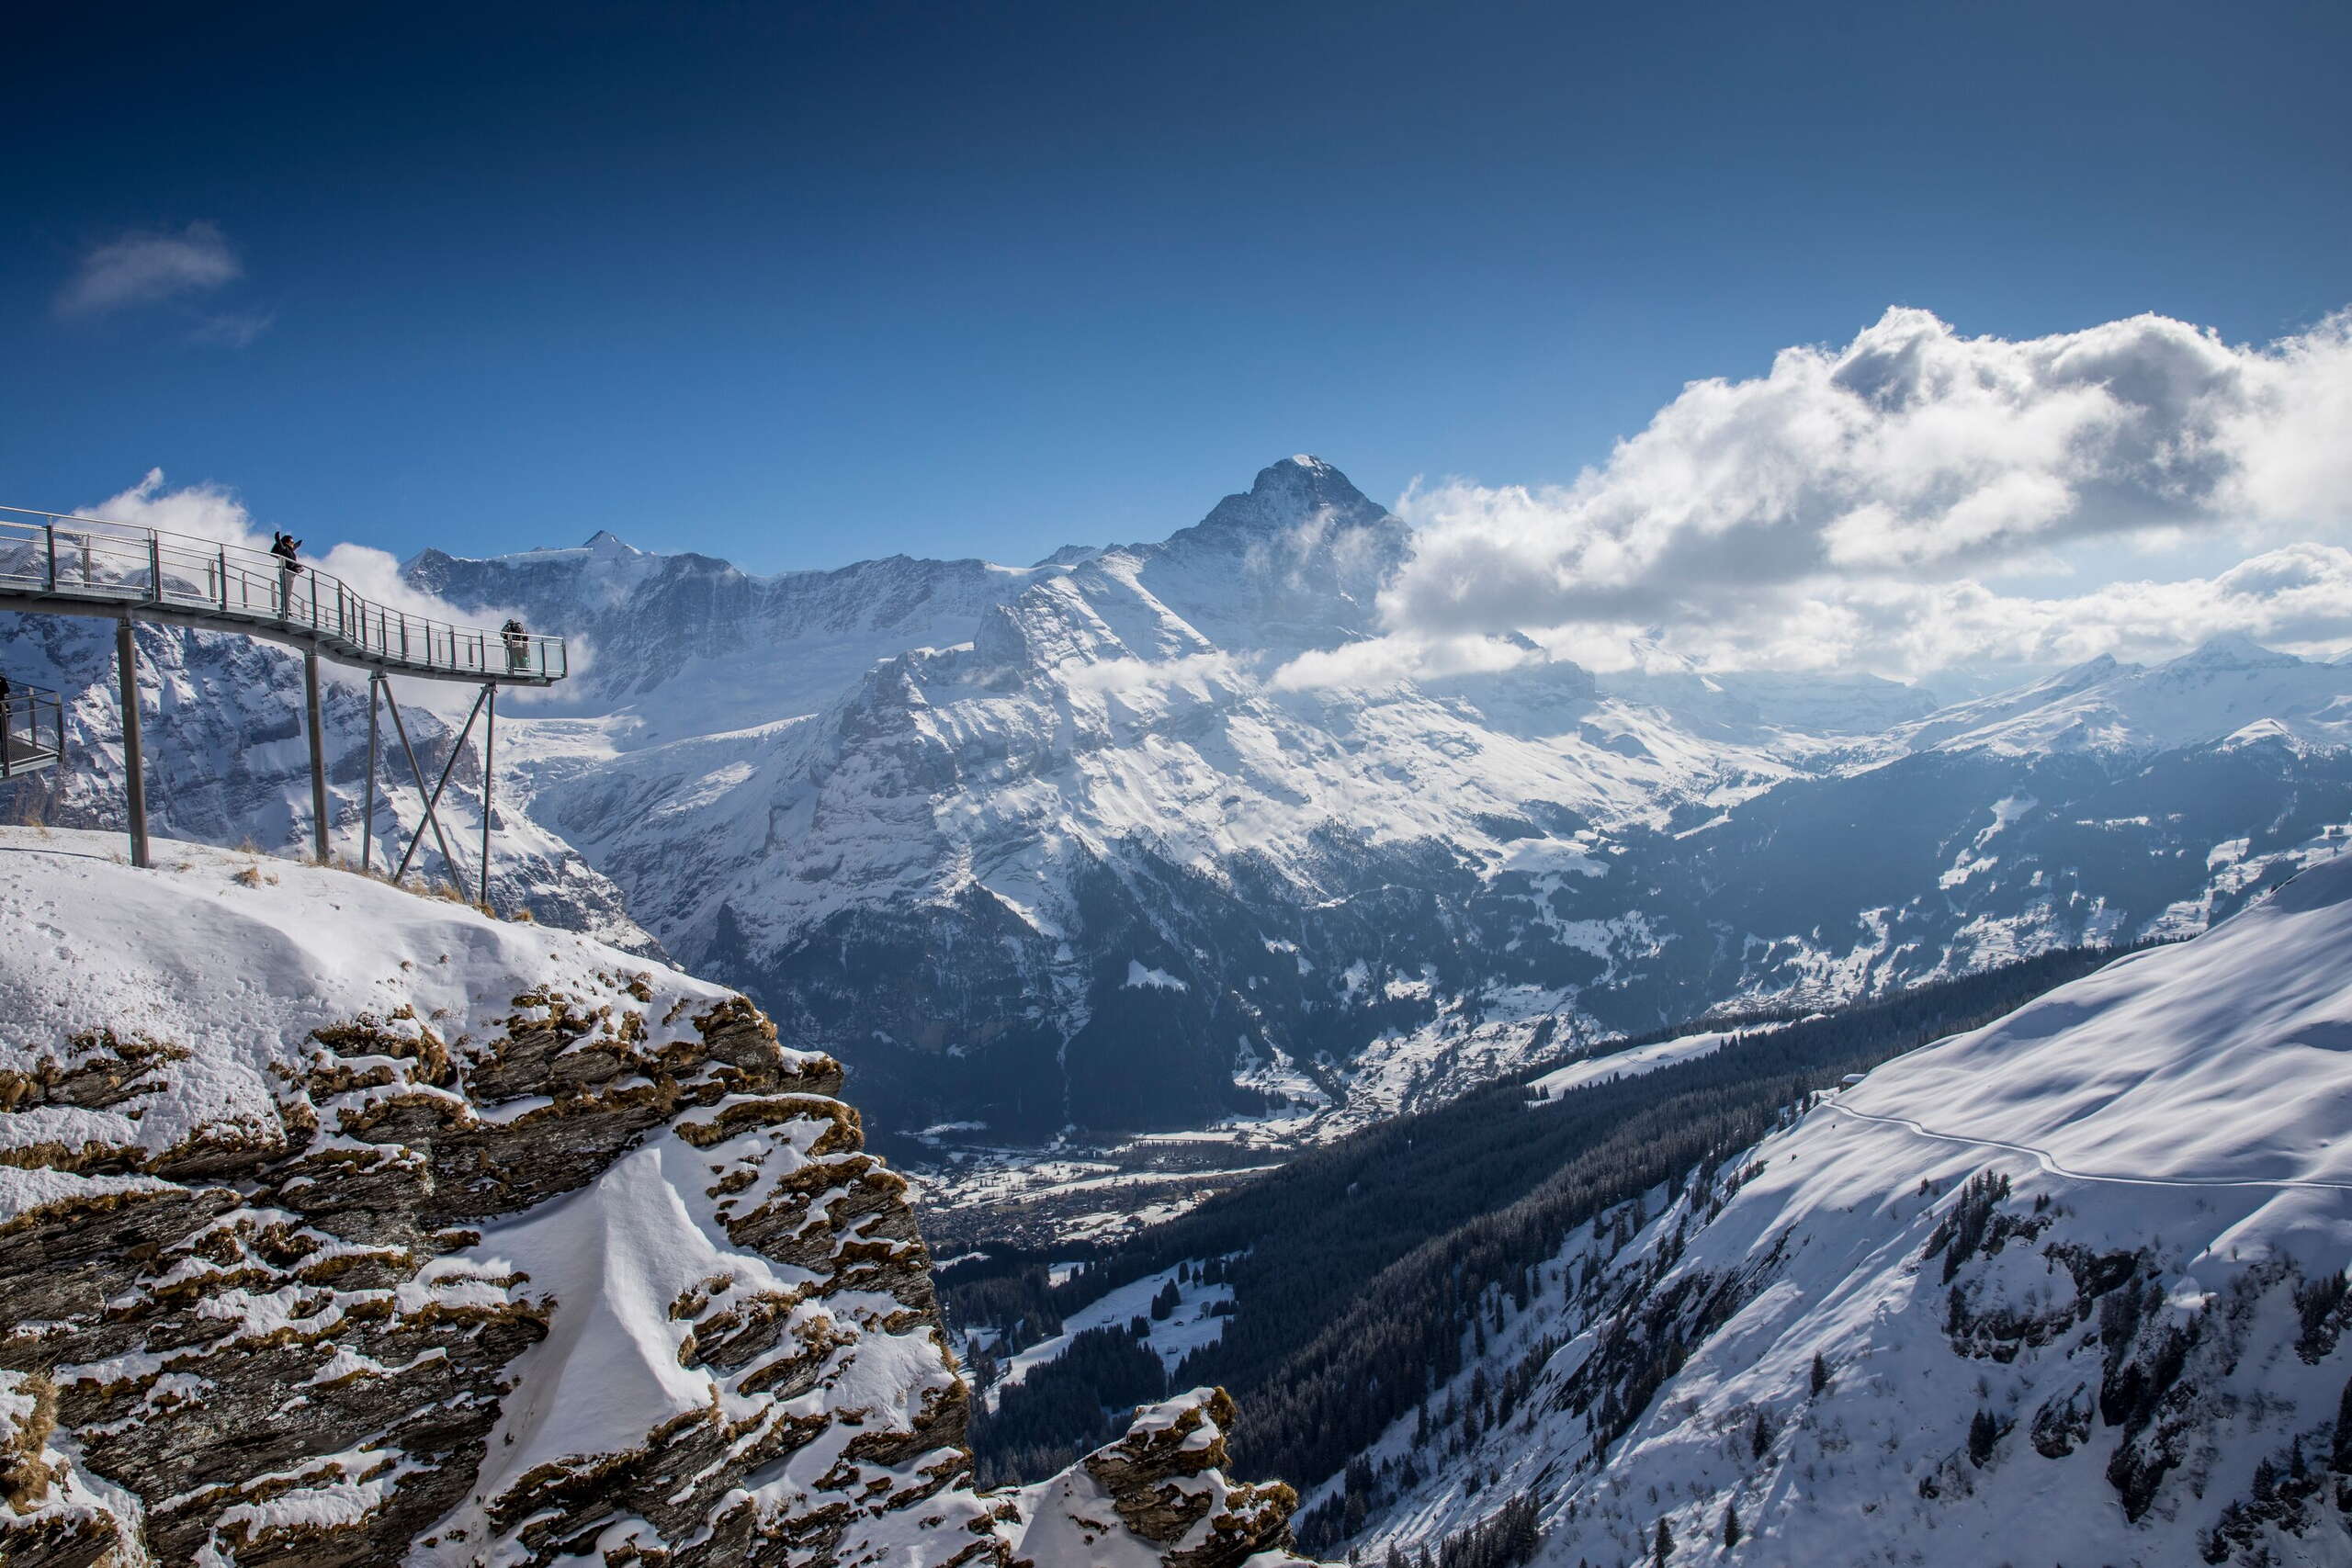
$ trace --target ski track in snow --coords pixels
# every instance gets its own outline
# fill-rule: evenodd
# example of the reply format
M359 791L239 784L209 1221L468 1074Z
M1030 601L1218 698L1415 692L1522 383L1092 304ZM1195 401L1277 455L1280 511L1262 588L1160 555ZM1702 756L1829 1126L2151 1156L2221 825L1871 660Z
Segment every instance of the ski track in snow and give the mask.
M2137 1177L2077 1171L2062 1165L2049 1152L2026 1145L1936 1131L1909 1119L1858 1111L1829 1101L1826 1108L1860 1121L1898 1127L1926 1138L2031 1156L2044 1170L2064 1179L2093 1182L2176 1188L2260 1188L2352 1191L2352 1184L2315 1179L2217 1179Z

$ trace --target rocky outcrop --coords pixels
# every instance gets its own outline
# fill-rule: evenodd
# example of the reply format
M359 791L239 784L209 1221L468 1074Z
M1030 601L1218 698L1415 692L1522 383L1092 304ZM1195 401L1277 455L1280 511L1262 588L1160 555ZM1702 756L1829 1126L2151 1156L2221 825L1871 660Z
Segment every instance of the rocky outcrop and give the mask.
M1046 1568L1090 1562L1106 1568L1236 1568L1244 1562L1296 1562L1286 1551L1297 1494L1283 1483L1248 1484L1227 1480L1225 1435L1235 1419L1234 1404L1221 1388L1202 1388L1137 1412L1127 1436L1096 1451L1059 1476L1012 1495L1006 1522L1017 1563Z
M82 856L75 836L18 833L0 883L0 1562L46 1568L541 1565L582 1557L613 1565L1010 1564L1021 1551L1012 1505L969 1489L965 1386L947 1347L904 1180L867 1152L832 1058L780 1045L772 1023L741 998L570 935L510 925L338 872L283 866L258 877L242 857L175 846L153 873ZM1219 1393L1146 1423L1088 1464L1117 1498L1112 1520L1174 1568L1218 1568L1282 1536L1287 1489L1231 1487L1214 1472L1229 1409Z

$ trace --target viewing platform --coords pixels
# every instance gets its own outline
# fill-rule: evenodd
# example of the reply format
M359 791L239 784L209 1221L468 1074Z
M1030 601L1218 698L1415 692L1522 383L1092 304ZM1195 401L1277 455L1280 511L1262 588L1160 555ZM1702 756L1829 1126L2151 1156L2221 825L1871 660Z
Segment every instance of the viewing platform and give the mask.
M288 645L304 654L304 707L309 742L312 858L329 863L331 813L319 660L369 669L368 767L361 809L361 866L374 865L380 712L388 712L422 802L421 821L390 870L394 882L406 873L428 830L458 888L472 884L480 905L490 903L496 689L502 685L547 687L569 675L565 639L514 630L464 627L371 602L340 580L291 558L104 519L0 506L0 611L97 616L115 620L123 771L131 864L150 863L135 626L141 622L238 633ZM390 675L466 682L481 689L431 787L386 678ZM439 815L439 806L478 717L484 721L481 745L481 813L479 874L469 878ZM0 777L56 768L64 750L62 709L55 693L28 697L22 735L12 701L0 757ZM38 720L49 716L45 740Z
M0 608L137 619L244 633L310 650L336 662L424 678L545 687L569 674L564 638L456 626L369 602L338 579L308 566L293 567L272 554L100 519L0 507Z

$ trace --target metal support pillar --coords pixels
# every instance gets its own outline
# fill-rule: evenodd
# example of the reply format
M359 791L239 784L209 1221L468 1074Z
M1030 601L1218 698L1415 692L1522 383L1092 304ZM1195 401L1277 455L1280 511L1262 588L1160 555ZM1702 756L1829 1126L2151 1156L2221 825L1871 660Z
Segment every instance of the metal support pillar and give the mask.
M318 654L313 649L304 653L306 710L309 734L311 782L313 814L313 858L321 866L328 863L328 804Z
M491 844L494 761L495 682L489 682L483 688L485 724L482 754L482 818L480 865L480 896L478 903L488 911L491 861Z
M137 671L137 658L132 622L127 615L118 624L117 642L131 865L144 869L150 865Z
M363 849L361 865L363 871L372 871L372 830L379 754L379 711L383 676L381 671L371 671L369 686L370 705L368 722L368 757L363 811Z

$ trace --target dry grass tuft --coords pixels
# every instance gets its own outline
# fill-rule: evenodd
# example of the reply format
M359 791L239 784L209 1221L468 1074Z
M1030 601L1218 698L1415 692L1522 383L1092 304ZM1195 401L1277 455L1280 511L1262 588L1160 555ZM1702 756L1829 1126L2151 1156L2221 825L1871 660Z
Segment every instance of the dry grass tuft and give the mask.
M45 829L50 791L45 781L38 783L29 781L19 788L8 819L11 826Z

